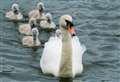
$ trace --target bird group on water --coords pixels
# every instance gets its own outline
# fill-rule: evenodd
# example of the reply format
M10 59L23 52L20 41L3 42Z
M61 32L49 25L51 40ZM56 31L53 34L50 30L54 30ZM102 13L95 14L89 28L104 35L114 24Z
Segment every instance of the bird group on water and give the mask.
M74 29L73 18L68 14L62 15L59 19L59 26L57 30L54 22L53 21L51 13L47 13L43 12L45 11L44 3L41 2L37 3L36 8L29 12L28 15L29 20L28 23L22 24L20 24L18 29L20 33L25 35L22 37L22 44L23 46L32 47L36 47L41 46L41 42L39 39L39 35L40 29L56 29L55 34L55 36L50 36L47 42L45 42L43 52L40 59L40 65L41 69L44 74L51 74L57 77L74 77L77 75L81 74L83 70L82 57L85 51L86 51L86 47L82 44L80 43L79 38L78 38ZM6 13L5 17L11 20L17 20L15 21L21 20L25 19L24 18L23 14L20 11L19 5L17 3L13 3L11 7L11 10Z

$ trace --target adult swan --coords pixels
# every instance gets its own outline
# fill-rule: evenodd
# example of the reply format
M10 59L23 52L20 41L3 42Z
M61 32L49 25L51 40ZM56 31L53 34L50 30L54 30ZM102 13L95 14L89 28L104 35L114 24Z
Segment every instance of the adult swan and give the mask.
M42 56L40 61L40 65L43 73L47 74L51 74L57 77L74 77L78 74L80 74L83 70L82 60L82 56L86 49L84 45L81 45L78 38L75 33L72 22L72 17L69 15L64 15L60 17L59 25L61 32L61 37L56 37L58 36L53 37L52 36L46 44L45 43L45 48L44 48Z

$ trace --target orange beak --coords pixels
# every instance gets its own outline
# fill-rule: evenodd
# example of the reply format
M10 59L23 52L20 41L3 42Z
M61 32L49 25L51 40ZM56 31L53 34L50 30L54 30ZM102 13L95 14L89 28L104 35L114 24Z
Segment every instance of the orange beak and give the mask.
M75 34L75 30L74 27L68 27L68 32L73 36L75 36L76 32Z
M72 35L70 36L75 36L76 34L73 26L75 25L70 21L66 20L65 20L67 24L66 27L67 25L67 29L70 34Z

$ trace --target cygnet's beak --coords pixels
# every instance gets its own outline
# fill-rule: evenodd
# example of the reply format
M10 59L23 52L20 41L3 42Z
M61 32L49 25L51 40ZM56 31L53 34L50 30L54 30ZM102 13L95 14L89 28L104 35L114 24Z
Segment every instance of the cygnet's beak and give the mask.
M41 5L39 5L39 10L40 12L44 12L44 7Z
M33 41L35 45L36 42L36 37L37 35L35 31L34 30L32 35L33 37Z
M32 23L31 26L31 30L36 27L34 23Z
M20 13L19 12L17 8L15 6L13 12L16 14Z

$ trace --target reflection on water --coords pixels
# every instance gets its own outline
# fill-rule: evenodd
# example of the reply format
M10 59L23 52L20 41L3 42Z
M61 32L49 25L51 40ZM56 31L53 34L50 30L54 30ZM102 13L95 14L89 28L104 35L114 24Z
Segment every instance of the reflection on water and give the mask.
M35 52L38 50L38 47L32 47L32 51Z
M79 80L71 78L59 78L59 82L81 82L83 81Z
M59 82L73 82L73 79L71 78L59 78Z

